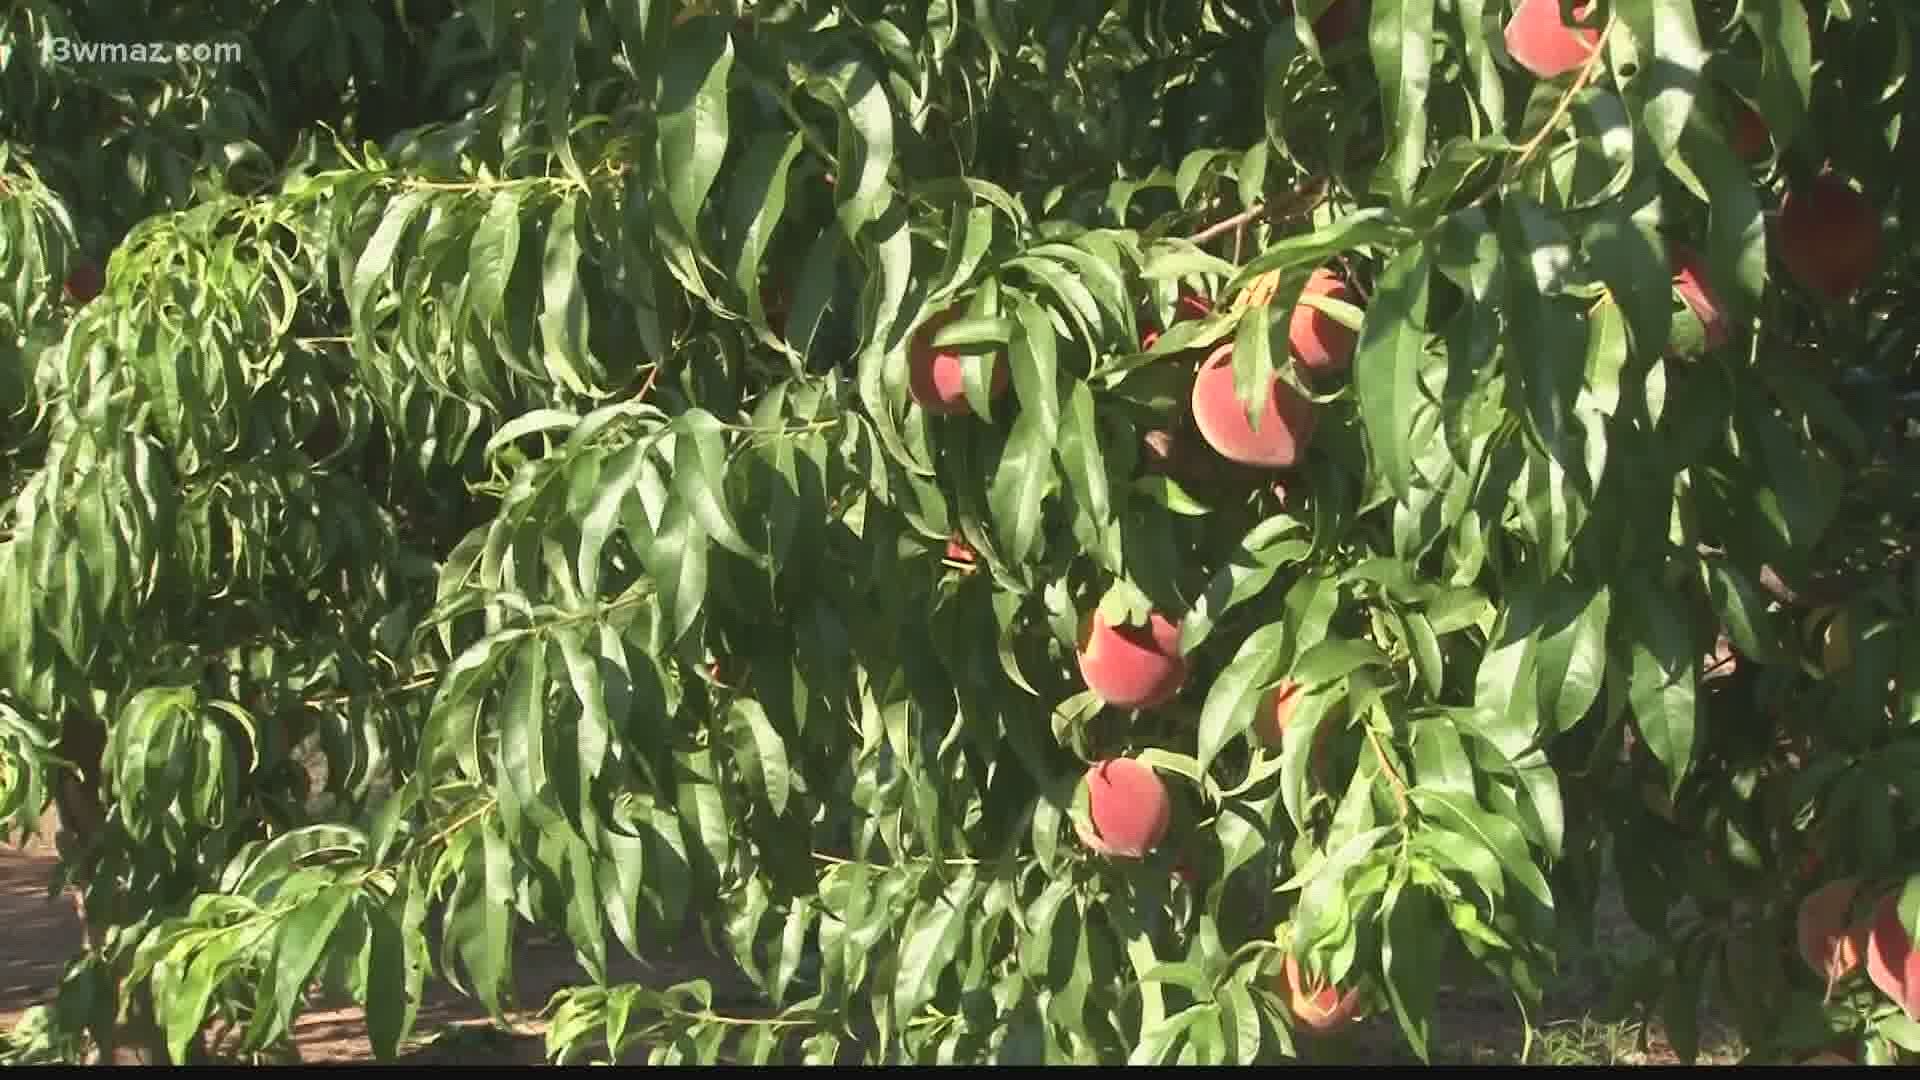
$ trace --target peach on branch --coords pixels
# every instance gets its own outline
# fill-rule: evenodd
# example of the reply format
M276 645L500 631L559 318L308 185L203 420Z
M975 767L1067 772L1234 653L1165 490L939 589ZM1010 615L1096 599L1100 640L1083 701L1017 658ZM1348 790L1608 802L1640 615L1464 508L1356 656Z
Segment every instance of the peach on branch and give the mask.
M1674 268L1673 287L1687 306L1701 321L1705 330L1706 344L1709 349L1719 348L1730 339L1729 320L1717 297L1710 290L1707 283L1704 264L1697 252L1687 246L1676 246L1673 252L1672 263Z
M1288 952L1275 988L1286 997L1290 1013L1299 1024L1315 1034L1326 1034L1356 1019L1360 1003L1359 987L1353 987L1342 994L1337 987L1320 978L1305 978L1294 955Z
M1105 704L1128 709L1144 709L1161 705L1176 695L1185 679L1187 666L1179 647L1180 625L1158 612L1151 613L1146 625L1113 626L1096 610L1090 619L1078 649L1078 667L1086 684Z
M769 327L776 336L785 337L787 317L790 313L792 297L785 288L776 285L770 281L763 281L760 287L760 299Z
M1771 146L1771 135L1768 127L1759 113L1742 101L1734 100L1730 107L1731 119L1730 144L1735 153L1745 161L1753 162L1766 158Z
M990 362L988 356L980 354L964 354L951 348L936 348L933 342L938 333L961 315L963 307L955 305L926 319L912 337L908 352L909 389L913 400L928 412L943 415L963 415L973 411L964 393L964 374L970 365ZM989 394L996 399L1003 395L1010 382L1010 370L1003 350L993 356L994 368Z
M1349 368L1357 343L1358 333L1303 299L1291 312L1289 327L1289 344L1294 355L1302 365L1317 375L1338 373ZM1355 305L1357 298L1351 287L1329 269L1322 267L1313 271L1303 290L1303 296L1321 296Z
M1209 299L1190 290L1182 289L1176 302L1173 321L1175 323L1204 318L1212 313L1212 305ZM1162 335L1162 330L1150 328L1143 333L1141 345L1142 351L1151 350Z
M1088 790L1091 831L1078 827L1079 838L1094 852L1111 857L1140 859L1155 849L1165 837L1171 824L1171 795L1153 768L1133 758L1115 758L1093 764L1083 778Z
M1876 905L1865 951L1868 975L1874 985L1903 1010L1910 1020L1920 1020L1920 954L1914 950L1912 939L1901 920L1899 912L1901 889L1895 888Z
M1191 411L1195 424L1208 445L1227 460L1244 465L1266 468L1286 468L1298 463L1315 429L1314 404L1277 375L1272 377L1257 430L1249 421L1247 410L1235 393L1232 342L1222 344L1202 363L1191 393Z
M64 295L71 302L77 304L86 304L98 296L104 288L104 274L98 265L90 261L83 261L72 267L63 284Z
M1881 222L1872 203L1838 176L1826 171L1803 187L1790 190L1783 200L1777 225L1782 262L1793 277L1810 290L1832 301L1843 301L1860 289L1878 268L1881 255Z
M1840 878L1825 884L1808 895L1801 903L1796 918L1797 941L1801 958L1813 972L1833 984L1856 969L1866 948L1870 925L1864 922L1854 923L1848 921L1849 908L1859 891L1860 883L1857 878Z
M1520 0L1504 31L1506 49L1517 63L1537 78L1554 79L1584 65L1598 48L1601 36L1599 30L1569 26L1562 21L1560 0ZM1591 12L1592 4L1589 0L1573 8L1574 16L1584 19Z
M945 561L960 565L970 571L977 563L977 553L965 539L962 534L956 531L947 540L944 556Z

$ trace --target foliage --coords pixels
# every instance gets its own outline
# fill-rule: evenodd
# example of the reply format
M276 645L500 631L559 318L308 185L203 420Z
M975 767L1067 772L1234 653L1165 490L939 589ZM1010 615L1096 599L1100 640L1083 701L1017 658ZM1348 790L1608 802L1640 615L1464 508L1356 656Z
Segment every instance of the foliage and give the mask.
M377 1052L398 1051L429 977L509 1010L517 937L564 933L591 981L550 1003L555 1058L643 1052L656 1061L1252 1063L1313 1051L1278 980L1285 957L1361 998L1425 1056L1442 987L1485 973L1529 1006L1610 887L1661 947L1624 986L1691 1057L1697 1008L1716 999L1769 1059L1863 1038L1871 1060L1920 1053L1920 1027L1859 976L1829 990L1794 960L1794 907L1820 881L1846 872L1898 890L1906 928L1920 930L1920 643L1906 385L1916 356L1912 59L1920 14L1870 0L1602 0L1589 17L1606 43L1580 70L1540 81L1510 61L1499 1L1371 0L1359 33L1330 30L1323 0L840 2L230 0L219 4L14 2L0 67L0 449L0 809L26 830L59 793L65 870L83 892L94 945L14 1039L19 1059L72 1056L143 1016L171 1061L280 1047L311 993L363 1003ZM1243 404L1278 376L1317 403L1312 449L1298 468L1261 475L1208 457L1178 480L1146 460L1147 432L1192 433L1186 407L1196 357L1229 340ZM1769 209L1829 160L1884 213L1886 260L1863 293L1829 304L1780 271ZM1074 660L1094 608L1117 621L1178 617L1187 673L1177 700L1139 713L1100 707ZM1130 754L1173 789L1172 834L1140 862L1086 852L1085 763ZM703 980L662 989L612 981L608 963L693 929L735 959L764 1000L735 1008ZM1364 302L1307 301L1360 333L1350 378L1310 379L1288 358L1287 323L1311 271L1333 264ZM933 416L908 396L910 337L927 316L960 303L935 342L968 354L965 415ZM236 65L58 63L53 39L242 41ZM1668 284L1676 245L1699 249L1731 333L1719 348ZM1728 143L1735 94L1765 114L1776 153L1749 164ZM1268 688L1301 688L1280 746L1251 732ZM76 304L61 287L86 262L105 264L105 292ZM1820 633L1840 613L1847 663L1823 661ZM1213 299L1211 313L1173 325L1182 290Z

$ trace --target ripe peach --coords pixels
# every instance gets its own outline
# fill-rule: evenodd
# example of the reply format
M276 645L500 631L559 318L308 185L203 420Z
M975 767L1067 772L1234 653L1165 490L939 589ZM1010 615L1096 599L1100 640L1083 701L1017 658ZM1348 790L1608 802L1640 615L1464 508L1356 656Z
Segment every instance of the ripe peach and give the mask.
M1289 326L1289 343L1293 353L1301 364L1317 375L1342 372L1350 366L1357 342L1358 333L1346 327L1329 315L1308 303L1301 302L1292 310ZM1303 296L1324 296L1348 303L1355 303L1356 297L1351 288L1330 270L1323 267L1313 271L1303 291Z
M1314 32L1324 46L1331 46L1342 40L1356 29L1366 25L1368 12L1363 0L1333 0L1313 23ZM1295 14L1294 0L1282 0L1279 11L1283 15Z
M1561 21L1560 0L1520 0L1505 28L1504 37L1507 50L1518 64L1539 79L1553 79L1574 70L1587 62L1599 45L1599 30L1570 27ZM1593 5L1590 0L1574 9L1574 15L1585 19Z
M1281 744L1292 712L1297 704L1302 687L1294 681L1287 680L1269 690L1260 703L1254 722L1254 732L1269 747L1278 748Z
M760 300L769 325L776 336L784 337L787 318L790 312L791 297L786 290L770 281L764 281L760 287Z
M1754 162L1766 158L1771 146L1771 135L1768 127L1759 113L1742 101L1734 100L1730 106L1731 120L1730 143L1736 154L1745 161Z
M1280 750L1292 713L1297 706L1302 688L1297 682L1286 680L1271 689L1262 698L1256 712L1253 728L1256 737L1271 749ZM1329 775L1331 739L1335 726L1329 716L1319 724L1314 736L1309 764L1314 778L1324 785Z
M63 284L64 295L71 302L77 304L86 304L98 296L104 288L104 274L98 265L89 261L83 261L72 267Z
M1191 411L1196 425L1208 445L1226 459L1244 465L1268 468L1285 468L1296 464L1311 438L1315 425L1314 405L1276 375L1272 381L1259 428L1255 430L1249 422L1246 409L1235 394L1232 361L1233 343L1223 343L1203 363L1192 388Z
M958 415L970 413L972 407L965 397L963 375L967 364L986 362L985 356L970 356L946 349L936 349L931 342L942 329L960 316L963 309L956 305L930 317L922 323L910 342L908 356L910 394L921 407L931 413L942 415ZM990 390L991 396L997 399L1006 391L1010 381L1010 371L1003 352L993 357L996 362Z
M1094 763L1083 777L1089 792L1089 812L1093 831L1080 830L1080 838L1095 852L1112 857L1140 858L1153 851L1165 837L1171 822L1171 798L1164 783L1151 767L1133 758L1116 758Z
M1686 304L1704 325L1707 348L1714 349L1724 345L1730 338L1729 321L1724 310L1709 288L1706 280L1704 264L1696 251L1683 245L1675 247L1672 254L1672 263L1674 267L1673 286Z
M964 564L970 568L974 565L977 559L977 553L959 532L955 532L948 539L944 557L947 561Z
M1833 301L1843 301L1861 288L1877 269L1881 255L1881 226L1877 210L1865 196L1849 187L1843 179L1829 172L1816 177L1807 187L1789 191L1781 205L1778 227L1782 261L1791 275L1807 288Z
M1847 923L1848 909L1858 892L1860 884L1858 878L1840 878L1825 884L1808 895L1799 906L1796 922L1798 947L1803 960L1813 972L1832 984L1856 969L1866 948L1870 925L1864 922L1853 924Z
M1286 996L1289 1008L1295 1020L1314 1034L1325 1034L1354 1020L1360 1003L1359 989L1355 987L1342 994L1333 986L1316 977L1307 985L1295 956L1287 953L1281 975L1274 987Z
M1212 313L1212 305L1209 299L1190 290L1182 289L1175 306L1173 322L1177 323L1205 317ZM1159 329L1149 328L1142 335L1142 351L1151 350L1163 332Z
M1078 653L1078 665L1084 681L1104 703L1122 708L1142 709L1155 707L1173 698L1185 680L1187 665L1179 650L1180 625L1157 612L1151 612L1147 626L1110 626L1096 609L1083 636Z
M1920 1020L1920 952L1914 951L1912 940L1901 921L1898 908L1901 890L1896 888L1880 901L1875 910L1865 950L1867 971L1873 984L1903 1009L1909 1019Z
M1313 23L1314 32L1323 46L1331 46L1342 41L1355 30L1366 25L1366 12L1363 4L1356 0L1334 0Z

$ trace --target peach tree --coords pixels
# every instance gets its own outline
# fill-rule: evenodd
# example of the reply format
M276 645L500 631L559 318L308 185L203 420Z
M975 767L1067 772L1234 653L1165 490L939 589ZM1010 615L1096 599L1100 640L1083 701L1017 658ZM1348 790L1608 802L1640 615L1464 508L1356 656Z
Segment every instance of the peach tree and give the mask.
M1702 1009L1733 1016L1756 1060L1920 1054L1920 666L1910 383L1920 339L1913 250L1917 11L1873 0L1129 0L1109 6L1013 1L245 0L208 4L15 2L0 53L0 809L23 835L57 809L60 879L81 897L88 945L7 1041L9 1061L133 1054L178 1062L283 1052L302 1009L356 1001L382 1057L408 1040L427 981L445 981L498 1014L544 1007L556 1061L1253 1063L1336 1050L1364 1021L1428 1058L1441 994L1487 978L1529 1010L1614 896L1654 945L1616 983L1691 1058ZM618 961L704 939L752 989L628 982ZM580 982L546 1002L515 999L516 943L544 933L571 944ZM238 42L238 61L104 56L87 42Z

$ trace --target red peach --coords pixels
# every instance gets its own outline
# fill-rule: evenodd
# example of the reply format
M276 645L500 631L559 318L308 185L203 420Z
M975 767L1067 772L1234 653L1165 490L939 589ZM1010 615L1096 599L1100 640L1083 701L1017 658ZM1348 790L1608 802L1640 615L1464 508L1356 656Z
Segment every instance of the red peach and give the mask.
M1203 363L1192 387L1191 408L1195 423L1206 443L1227 460L1244 465L1268 468L1286 468L1297 463L1316 427L1313 404L1276 375L1272 381L1258 431L1249 422L1246 409L1235 393L1232 361L1233 343L1223 343Z
M960 316L963 309L957 305L934 315L923 322L911 340L908 353L909 387L912 399L928 412L941 415L958 415L971 413L971 406L965 396L963 376L967 364L987 362L986 356L969 356L947 349L936 349L931 342L942 329ZM996 355L990 393L996 399L1006 391L1010 381L1010 369L1002 352Z
M1561 21L1560 0L1520 0L1505 28L1504 39L1508 51L1519 65L1539 79L1553 79L1572 71L1586 63L1599 45L1599 30L1571 27ZM1592 6L1590 1L1574 8L1574 14L1584 20Z
M770 328L776 336L785 337L786 322L791 306L791 297L784 288L779 287L768 281L760 285L760 300Z
M69 301L76 304L86 304L98 296L104 288L105 281L103 273L98 265L89 261L83 261L72 267L63 284L63 293Z
M1213 312L1211 302L1205 297L1184 288L1180 293L1176 303L1172 322L1177 323L1206 317ZM1151 350L1162 334L1161 329L1149 328L1142 335L1142 351Z
M1086 684L1104 703L1126 709L1148 709L1169 701L1179 690L1186 675L1186 663L1179 650L1180 625L1157 612L1151 612L1147 626L1111 626L1096 609L1078 649L1078 666Z
M1742 159L1749 162L1759 161L1767 156L1771 146L1771 135L1768 127L1759 113L1745 103L1735 100L1730 107L1731 117L1730 143L1733 150Z
M1165 837L1171 822L1171 799L1165 785L1151 767L1131 758L1115 758L1093 764L1083 777L1088 789L1092 833L1080 830L1080 838L1095 852L1112 857L1140 858L1153 851Z
M1831 300L1842 301L1861 288L1877 269L1881 254L1881 227L1877 211L1869 201L1833 173L1823 173L1803 189L1790 190L1782 203L1778 223L1782 261L1790 273L1807 288Z
M1335 0L1313 24L1315 33L1323 45L1334 45L1344 40L1356 30L1364 28L1367 23L1367 13L1364 5L1356 0Z
M1674 269L1673 286L1687 306L1702 321L1705 331L1707 348L1712 349L1722 347L1730 338L1729 323L1724 310L1707 286L1704 263L1695 251L1685 246L1676 246L1671 256Z
M1801 903L1796 918L1797 940L1801 958L1814 973L1834 984L1857 967L1866 948L1870 924L1864 922L1850 925L1847 920L1849 907L1858 892L1860 881L1855 878L1842 878L1830 882L1809 894Z
M1286 995L1289 1009L1296 1021L1315 1034L1325 1034L1355 1019L1359 1004L1359 990L1356 986L1342 995L1336 987L1318 978L1306 983L1295 956L1288 952L1276 988Z
M1914 951L1912 940L1901 921L1898 908L1901 889L1896 888L1879 902L1876 908L1865 951L1868 974L1873 984L1903 1009L1910 1020L1920 1020L1920 952Z
M1349 368L1359 335L1310 303L1301 302L1292 310L1289 327L1289 345L1301 364L1316 374L1335 373ZM1303 296L1322 296L1352 304L1357 299L1352 289L1329 269L1323 267L1314 270L1303 290Z
M960 533L956 532L948 539L945 551L945 559L953 562L964 563L970 567L976 562L976 552Z

